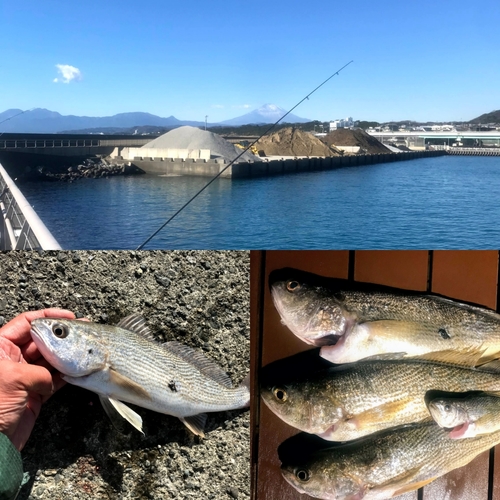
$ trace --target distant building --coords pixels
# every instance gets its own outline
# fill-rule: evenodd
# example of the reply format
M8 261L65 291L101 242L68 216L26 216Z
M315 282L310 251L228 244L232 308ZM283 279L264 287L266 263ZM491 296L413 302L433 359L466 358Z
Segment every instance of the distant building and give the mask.
M338 120L330 121L329 127L330 131L331 132L337 129L342 128L351 128L354 126L354 122L352 117L346 117L348 118Z

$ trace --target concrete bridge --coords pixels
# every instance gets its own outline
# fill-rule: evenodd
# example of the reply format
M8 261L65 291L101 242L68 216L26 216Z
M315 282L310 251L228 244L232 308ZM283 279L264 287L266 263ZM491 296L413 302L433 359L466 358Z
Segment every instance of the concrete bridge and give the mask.
M367 130L368 133L384 144L389 144L404 145L413 150L423 150L432 145L443 145L452 147L455 144L459 146L472 147L500 148L500 130L494 131L459 131L455 130L447 131L416 131L378 132Z
M23 134L5 133L0 135L0 153L5 152L25 153L34 154L56 156L73 156L107 154L111 153L116 146L139 147L154 139L158 135L146 136L111 135L69 134Z

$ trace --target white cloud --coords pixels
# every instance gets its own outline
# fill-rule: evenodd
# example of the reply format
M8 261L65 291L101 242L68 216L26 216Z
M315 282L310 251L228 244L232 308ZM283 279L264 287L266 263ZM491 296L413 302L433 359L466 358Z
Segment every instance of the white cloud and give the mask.
M64 83L69 83L72 81L77 81L82 79L82 75L80 70L73 66L69 65L57 64L56 66L61 77L62 78L56 78L52 81L55 83L61 82Z
M251 108L251 105L247 104L242 104L244 105L233 105L232 108L239 109L247 109Z
M218 109L223 109L224 107L224 105L218 104L214 104L210 107Z

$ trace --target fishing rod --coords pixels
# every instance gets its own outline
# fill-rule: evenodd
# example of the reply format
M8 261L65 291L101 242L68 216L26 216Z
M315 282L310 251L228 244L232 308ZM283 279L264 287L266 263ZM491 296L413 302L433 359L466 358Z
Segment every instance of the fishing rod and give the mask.
M206 189L230 167L259 141L263 137L276 127L282 120L319 89L335 76L337 75L345 68L353 62L353 59L339 69L325 80L313 90L298 102L256 139L251 143L225 167L221 170L216 175L182 206L164 223L141 244L135 250L140 250L161 231L180 213Z

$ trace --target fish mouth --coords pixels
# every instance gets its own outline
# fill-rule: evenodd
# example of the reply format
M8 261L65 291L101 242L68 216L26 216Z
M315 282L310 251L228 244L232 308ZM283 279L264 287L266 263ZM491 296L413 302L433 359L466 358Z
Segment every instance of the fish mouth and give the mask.
M344 336L343 334L339 335L332 334L328 334L323 336L315 338L311 338L309 343L317 347L332 346L336 345Z
M40 332L37 328L36 325L31 324L30 333L34 342L38 349L40 350L39 342L40 343L42 343L41 333Z

